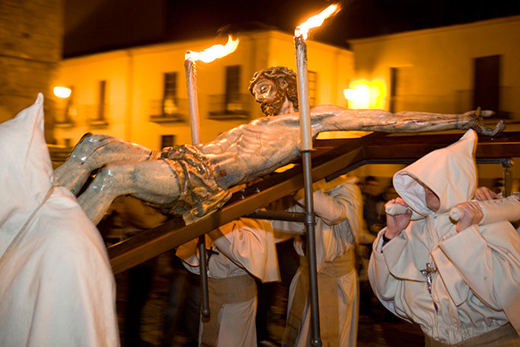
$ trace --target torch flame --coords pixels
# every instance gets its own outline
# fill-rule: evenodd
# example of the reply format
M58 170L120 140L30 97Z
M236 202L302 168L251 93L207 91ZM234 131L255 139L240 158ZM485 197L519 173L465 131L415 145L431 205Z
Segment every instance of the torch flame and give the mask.
M297 37L302 36L304 40L306 40L309 29L321 26L323 24L324 20L328 18L337 14L341 9L338 4L332 4L324 10L321 13L310 18L304 23L298 26L295 30L295 36Z
M202 52L195 52L187 51L185 57L186 61L189 59L193 61L200 60L206 63L211 62L216 59L221 58L235 51L238 46L239 39L234 40L231 35L228 35L228 41L225 46L221 45L222 44L215 45L207 49Z

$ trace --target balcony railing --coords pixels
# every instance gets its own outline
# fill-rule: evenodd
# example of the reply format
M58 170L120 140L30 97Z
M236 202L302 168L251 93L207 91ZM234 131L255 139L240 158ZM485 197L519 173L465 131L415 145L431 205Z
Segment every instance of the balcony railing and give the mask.
M56 108L55 113L56 116L54 124L56 128L64 128L62 129L72 128L76 125L77 113L78 115L77 108L74 106L65 108L65 107Z
M187 117L189 113L188 107L188 103L187 99L178 98L169 99L150 100L150 121L158 123L173 122L177 122L184 121Z
M496 119L509 119L513 118L513 95L514 87L501 86L499 89L499 105L498 109L492 111L495 111L495 115L487 119L493 121ZM457 96L456 98L458 107L457 111L461 112L474 109L474 99L473 101L474 89L464 90L456 91Z
M71 128L78 126L81 120L85 120L87 125L94 128L105 128L109 125L108 116L110 112L110 105L89 104L87 105L77 105L66 108L62 107L55 110L56 114L54 125L55 127L64 129Z
M254 98L249 94L239 94L234 98L231 99L224 94L220 95L210 95L209 104L209 119L246 119L250 117L254 102Z
M474 109L473 97L474 89L462 90L455 91L450 94L442 95L403 95L397 96L388 101L389 109L394 112L407 111L418 111L448 113L463 113ZM500 87L499 91L500 99L498 110L492 110L496 112L493 117L487 118L491 123L498 119L509 119L513 118L513 109L512 105L513 87Z
M86 117L87 123L90 127L97 128L104 128L108 127L109 123L108 118L110 106L106 104L92 104L90 105L84 105L83 107Z
M409 94L410 95L400 95L392 97L388 99L389 110L393 112L412 111L437 112L442 113L454 113L455 101L453 97L446 96Z

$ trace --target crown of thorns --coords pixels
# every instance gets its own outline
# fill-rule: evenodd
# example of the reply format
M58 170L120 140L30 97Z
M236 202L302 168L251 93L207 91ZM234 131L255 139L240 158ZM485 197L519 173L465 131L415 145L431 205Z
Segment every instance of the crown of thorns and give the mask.
M288 84L296 84L296 74L290 69L286 67L282 66L274 66L276 67L271 67L267 69L261 70L255 73L252 78L250 82L249 90L253 95L253 90L254 86L260 79L267 78L275 81L279 78L282 78L286 80Z

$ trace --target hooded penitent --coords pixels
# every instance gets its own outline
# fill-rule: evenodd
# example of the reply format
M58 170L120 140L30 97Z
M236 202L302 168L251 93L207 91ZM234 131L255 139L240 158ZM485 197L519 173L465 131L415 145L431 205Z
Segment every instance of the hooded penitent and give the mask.
M437 212L441 214L449 211L458 204L470 200L475 193L477 175L473 155L476 144L476 135L474 131L468 131L459 141L443 149L432 152L395 174L393 180L395 189L416 213L427 217L432 211L426 206L425 189L419 182L429 187L440 198L440 207Z
M98 231L79 206L74 196L67 189L53 185L53 170L43 131L43 97L40 93L35 104L19 113L15 118L0 124L0 156L3 167L0 175L0 346L119 346L116 314L115 316L114 282L104 245Z
M381 237L375 243L369 271L370 281L381 302L390 310L400 317L420 324L424 332L431 337L445 343L454 344L490 331L510 322L520 332L520 298L518 288L520 280L520 238L509 222L500 222L481 226L473 225L457 233L455 224L449 218L449 211L458 204L472 199L476 188L476 168L474 157L477 139L475 132L470 130L457 142L447 147L430 153L394 175L393 182L397 192L413 210L412 220L405 230L382 248ZM428 187L439 197L440 205L436 212L427 207L424 186ZM428 287L427 278L432 281Z

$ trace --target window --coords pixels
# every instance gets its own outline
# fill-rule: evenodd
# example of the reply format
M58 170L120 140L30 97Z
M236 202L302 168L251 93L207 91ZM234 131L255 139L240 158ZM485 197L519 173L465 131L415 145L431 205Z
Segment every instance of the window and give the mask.
M224 93L212 95L209 96L209 119L241 119L249 117L252 104L254 100L250 95L242 94L241 91L241 75L242 73L240 65L234 65L225 67L225 78Z
M161 138L161 149L167 147L173 147L175 143L175 135L162 135Z
M67 123L73 123L77 115L77 112L74 101L75 95L74 87L73 86L69 86L70 91L71 89L71 93L70 95L67 99L65 111L65 117L64 121Z
M107 81L105 80L100 80L98 86L98 105L97 116L97 120L102 121L104 121L106 116L106 99L107 85Z
M492 110L496 112L500 111L500 67L501 59L500 55L496 55L492 56L480 57L474 59L474 78L473 101L473 109L480 107L484 110Z
M393 113L396 112L397 93L398 75L398 68L390 68L390 88L389 97L390 95L389 104L389 111Z
M165 72L164 75L164 91L162 103L162 113L166 116L170 116L177 113L177 72Z
M150 121L160 123L181 122L189 113L188 102L187 98L178 98L178 72L164 72L162 81L163 85L163 92L160 98L150 100Z
M312 71L308 71L308 81L309 101L309 106L311 107L316 106L317 94L317 73Z
M108 110L108 106L107 102L108 98L107 94L108 92L107 80L99 80L95 91L95 95L96 99L93 104L89 105L87 109L87 123L90 127L99 128L106 128L109 124L107 120Z
M236 65L232 66L226 66L226 74L225 97L225 107L226 111L234 112L235 111L240 111L241 107L240 100L240 65Z
M412 67L396 67L394 68L390 68L390 73L389 112L395 112L402 111L413 108L410 104L410 94L412 79Z

